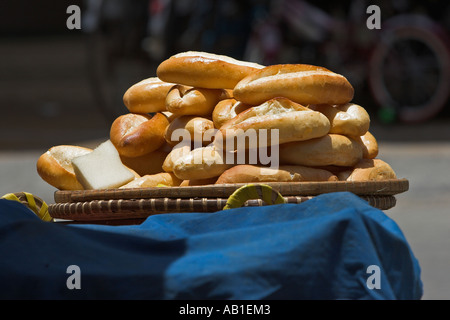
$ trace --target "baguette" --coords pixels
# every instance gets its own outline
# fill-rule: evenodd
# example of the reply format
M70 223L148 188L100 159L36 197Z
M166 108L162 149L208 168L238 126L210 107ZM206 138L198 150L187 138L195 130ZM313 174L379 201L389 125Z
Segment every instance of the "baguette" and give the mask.
M328 134L322 137L304 141L292 142L280 145L279 153L280 157L280 164L302 165L315 167L322 166L355 166L362 158L363 152L360 144L346 136L334 134Z
M240 81L235 87L233 91L234 98L247 104L258 105L270 99L277 97L286 97L293 101L306 106L313 104L344 104L349 102L353 99L354 93L354 89L347 79L343 76L335 73L325 68L311 65L299 64L280 64L278 65L272 65L256 71L252 73Z
M50 185L60 190L83 190L83 187L76 177L72 164L72 160L77 157L90 153L93 149L70 145L58 145L51 148L39 157L36 165L39 176Z
M169 122L166 116L160 113L157 113L153 115L128 113L118 117L111 125L110 134L110 139L118 151L121 156L132 157L137 157L147 154L160 148L165 142L164 134Z
M215 184L224 184L262 182L290 182L313 181L336 181L338 180L337 176L326 170L303 166L291 166L287 165L277 168L273 168L250 165L237 165L227 170L219 176Z
M218 138L216 133L215 145L219 147L221 145L232 145L236 142L235 149L244 148L265 147L295 141L302 141L320 137L326 135L329 131L330 127L330 123L326 116L320 113L309 109L286 98L275 98L265 102L259 106L252 107L241 113L221 126L219 133L222 136ZM272 141L272 133L278 135L277 140ZM250 141L248 143L244 140L245 136L249 136ZM253 133L254 139L251 139Z
M348 103L343 105L314 105L308 106L313 110L320 112L328 118L330 122L330 133L340 134L350 136L362 136L369 130L370 124L370 117L366 110L359 105L352 103Z
M380 159L361 159L353 168L339 173L338 176L339 180L346 181L378 181L390 179L397 179L396 174L390 165L384 161Z
M123 97L123 101L130 113L151 113L165 111L166 107L165 102L166 96L170 89L175 84L165 82L156 77L145 79L131 86L125 93Z
M264 66L254 63L244 61L240 61L227 56L195 51L187 51L175 55L165 60L158 66L156 71L158 78L164 81L195 87L215 89L233 89L239 81L254 71L263 68Z
M145 175L139 178L137 178L130 182L120 187L120 189L137 188L144 188L157 187L162 185L168 187L175 186L179 186L182 181L176 177L173 173L162 172L155 174L149 175Z

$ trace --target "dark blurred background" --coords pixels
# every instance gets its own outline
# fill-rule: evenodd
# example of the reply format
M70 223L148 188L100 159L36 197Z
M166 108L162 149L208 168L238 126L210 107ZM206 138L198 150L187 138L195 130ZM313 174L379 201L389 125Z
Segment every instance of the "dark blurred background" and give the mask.
M363 105L372 117L372 127L379 139L425 139L446 140L450 138L448 122L450 112L448 96L450 66L448 34L450 19L448 1L330 1L186 0L140 0L42 1L4 0L0 2L0 101L2 113L0 131L0 148L5 150L28 149L45 149L58 144L68 144L89 139L98 139L108 136L111 122L119 115L127 112L121 100L127 87L145 78L154 76L158 64L171 55L182 51L195 50L228 55L238 59L249 60L263 64L290 63L304 63L321 65L346 76L355 88L354 102ZM78 5L81 10L81 30L69 30L65 24L71 14L66 12L69 5ZM374 11L367 12L368 5L377 5L380 10L381 29L370 29L367 23Z

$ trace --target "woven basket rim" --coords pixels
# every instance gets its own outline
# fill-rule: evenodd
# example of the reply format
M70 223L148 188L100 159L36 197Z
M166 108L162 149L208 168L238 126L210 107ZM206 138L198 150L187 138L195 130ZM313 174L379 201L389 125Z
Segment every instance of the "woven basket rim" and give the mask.
M315 182L278 182L248 183L179 187L160 187L144 188L122 189L87 190L61 191L62 190L55 191L54 198L56 203L82 202L96 200L117 200L140 199L163 198L193 198L197 197L216 198L224 198L228 197L236 190L244 185L253 184L264 184L269 185L284 196L314 196L325 193L346 191L351 192L357 195L366 195L387 196L399 194L405 192L409 189L409 181L406 179L389 179L391 180L373 181L356 181L352 182L342 181L325 182L321 181Z

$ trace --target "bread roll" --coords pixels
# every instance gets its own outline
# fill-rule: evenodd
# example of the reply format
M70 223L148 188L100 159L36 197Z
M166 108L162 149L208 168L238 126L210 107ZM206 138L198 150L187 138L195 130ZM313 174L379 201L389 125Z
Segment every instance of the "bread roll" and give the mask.
M143 176L132 181L120 187L120 189L137 188L144 188L157 187L162 185L168 187L179 186L182 181L179 179L172 173L161 172L156 174L148 175Z
M238 82L249 74L256 70L263 68L261 65L254 63L237 60L227 56L195 51L190 51L177 54L162 62L157 68L157 75L161 80L185 85L195 87L217 89L233 89Z
M166 158L169 153L170 152L163 147L156 150L138 157L132 157L120 156L122 163L129 168L135 171L140 176L149 175L159 173L163 171L162 167L164 162Z
M147 154L160 148L165 142L164 136L166 128L169 124L167 117L160 113L157 113L153 115L129 113L118 117L112 124L110 131L110 139L118 151L121 156L130 157L138 157Z
M340 134L350 136L362 136L369 130L370 124L370 117L366 110L359 105L352 103L348 103L343 105L315 105L309 106L311 109L323 113L329 120L331 125L330 129L330 133Z
M192 149L188 154L175 160L173 164L173 172L179 179L186 180L190 180L207 179L217 177L226 170L233 166L233 164L227 164L223 155L220 151L211 146Z
M275 98L265 102L258 106L252 107L241 113L221 126L220 131L221 138L216 136L215 145L218 147L225 143L228 152L228 145L232 145L236 139L236 144L235 148L243 147L247 148L256 146L261 147L286 143L288 142L308 140L326 135L329 131L330 127L330 123L326 116L320 113L309 109L286 98ZM272 130L279 130L274 132L278 135L278 139L272 142ZM250 141L245 143L245 136L249 137Z
M358 137L353 137L351 138L358 142L362 146L363 154L363 158L369 159L373 159L377 157L379 150L378 143L375 137L368 131L362 136Z
M188 180L184 180L181 182L180 187L187 186L199 186L215 184L217 177L213 177L213 178L204 179Z
M322 137L304 141L286 143L280 145L279 153L280 157L280 164L302 165L315 167L322 166L353 166L362 159L362 149L361 145L352 139L342 135L332 134L328 134Z
M163 163L162 167L165 172L173 172L174 163L176 160L189 154L191 150L191 145L189 144L186 145L184 142L180 142L182 143L175 145L172 150L170 152L166 157Z
M212 114L212 118L215 128L219 129L223 124L229 120L234 118L240 113L246 110L252 106L243 103L232 98L230 98L219 101L215 107Z
M227 170L218 177L216 184L250 183L253 182L290 182L313 181L337 181L339 178L330 172L325 170L302 166L281 166L277 168L264 167L252 165L237 165Z
M123 101L125 105L131 113L152 113L166 110L165 102L166 96L170 89L175 84L165 82L156 77L145 79L131 86L125 93L123 97Z
M37 162L37 171L40 177L49 184L60 190L82 190L83 187L76 177L72 164L72 160L77 157L90 153L93 149L70 145L59 145L51 148L46 152L40 156Z
M233 90L233 94L234 98L247 104L258 105L270 99L277 97L286 97L293 101L306 106L312 104L345 104L353 99L354 91L353 87L345 77L322 67L302 64L282 64L280 65L272 65L256 71L252 73L238 83Z
M214 124L211 120L203 117L186 115L178 117L172 121L166 129L165 134L165 139L169 145L174 146L185 139L189 139L190 142L200 146L205 145L205 146L211 143L215 132Z
M167 94L165 104L166 102L166 109L170 112L178 116L185 115L210 116L218 102L229 97L228 91L221 89L216 89L198 88L177 84L171 88Z
M396 175L394 171L390 165L384 161L380 159L361 159L352 169L339 173L338 176L339 180L346 181L378 181L392 179L397 179Z

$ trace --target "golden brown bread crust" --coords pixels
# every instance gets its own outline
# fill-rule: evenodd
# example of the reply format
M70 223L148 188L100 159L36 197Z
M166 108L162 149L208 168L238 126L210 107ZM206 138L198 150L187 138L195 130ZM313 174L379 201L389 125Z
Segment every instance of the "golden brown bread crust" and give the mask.
M175 186L179 186L182 181L179 179L172 173L161 172L156 174L147 175L137 178L130 182L120 187L120 189L133 188L143 188L158 187L158 185L163 185L168 187Z
M375 137L368 131L363 136L357 137L352 137L354 140L361 144L363 151L363 158L369 159L373 159L377 157L379 150L378 143Z
M362 159L362 153L363 153L361 145L352 139L342 135L332 134L328 134L322 137L303 141L286 143L280 145L279 153L280 157L280 164L286 164L310 166L314 167L333 166L353 166Z
M190 138L191 143L196 143L199 145L206 145L211 143L214 135L214 126L213 122L209 119L203 117L197 116L186 115L175 118L169 125L166 129L165 134L165 139L169 145L174 146L181 142L184 139ZM174 131L182 128L183 131ZM209 130L210 135L205 134Z
M359 105L352 103L348 103L343 105L314 105L308 106L313 110L320 112L326 116L329 120L331 125L330 129L330 133L340 134L350 136L362 136L369 130L370 124L370 117L366 110Z
M275 144L280 144L295 141L300 141L312 139L326 135L329 131L330 127L330 123L326 116L318 112L309 109L286 98L275 98L265 102L258 106L252 107L242 112L222 125L220 129L222 140L216 136L215 144L219 147L222 142L226 144L240 137L244 137L250 129L256 130L254 132L258 139L257 142L259 147L263 147ZM278 141L271 141L272 130L278 130ZM266 136L261 136L260 129L266 129ZM246 143L245 147L256 147Z
M193 51L189 51L174 55L162 62L157 68L157 75L161 80L195 87L217 89L233 89L238 82L252 72L264 67L257 64L238 60L225 56L212 54L204 52Z
M197 186L201 186L215 184L217 177L213 177L213 178L206 179L188 180L183 180L180 185L180 187Z
M166 109L170 112L178 116L185 115L210 116L218 102L229 97L229 91L222 89L216 89L198 88L177 84L171 88L167 94L165 102L166 104Z
M167 117L161 113L157 113L153 115L128 113L117 118L111 126L110 133L110 139L118 151L121 156L132 157L142 156L158 149L165 143L164 135L166 128L169 124Z
M354 89L347 79L343 76L335 73L325 68L316 66L301 64L282 64L278 65L272 65L256 71L252 73L238 83L233 90L233 94L234 98L245 103L253 105L257 105L276 97L286 97L293 101L306 106L313 104L344 104L351 101L354 95Z
M59 145L51 148L39 157L36 165L39 176L50 185L60 190L83 190L83 187L77 179L72 166L71 161L74 158L92 152L92 149L77 146L67 145Z
M131 86L125 93L123 97L123 101L130 113L152 113L166 110L165 102L166 96L170 89L175 84L165 82L156 77L145 79Z
M223 172L233 166L232 164L227 164L223 153L211 146L202 147L194 149L185 155L180 157L173 162L173 172L179 179L186 180L208 179L220 176Z
M223 124L229 120L234 118L240 113L252 107L243 103L233 98L229 98L219 101L215 107L212 114L212 118L215 128L219 129Z
M186 145L185 143L180 143L173 147L172 149L166 157L163 163L162 167L165 172L173 172L174 162L181 157L186 156L191 150L191 146L190 144Z
M380 159L361 159L353 168L346 171L341 172L338 174L339 180L346 181L378 181L390 179L396 179L397 177L394 171L390 165L384 161Z
M140 176L155 174L159 173L163 171L162 166L169 152L163 148L159 148L159 149L143 155L142 156L132 157L120 156L122 163L130 169L134 171Z
M336 181L338 180L337 176L326 170L303 166L287 165L276 168L265 167L243 164L245 165L237 165L227 170L218 177L216 184L250 183L265 182L290 182L313 181Z

